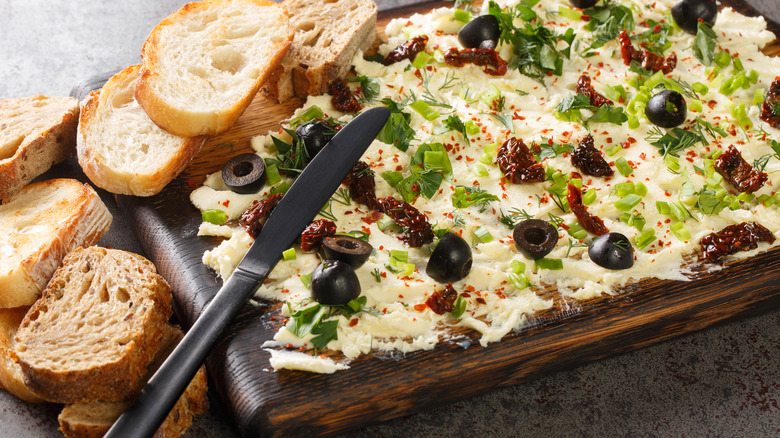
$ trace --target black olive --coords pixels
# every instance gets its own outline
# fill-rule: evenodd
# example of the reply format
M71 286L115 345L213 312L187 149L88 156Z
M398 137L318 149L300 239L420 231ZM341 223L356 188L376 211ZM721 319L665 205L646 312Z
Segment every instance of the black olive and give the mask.
M429 259L426 269L426 273L435 280L442 283L447 283L457 281L466 277L470 272L472 265L472 253L470 245L460 236L450 232L441 237Z
M342 235L328 236L323 240L320 250L323 259L328 260L339 260L348 264L356 269L363 265L369 258L373 250L372 245L365 241L352 236Z
M491 15L483 15L475 18L461 28L458 34L458 40L464 48L478 48L484 41L489 40L494 42L498 41L501 33L500 27L497 18Z
M559 237L557 228L547 221L536 219L528 219L519 223L515 228L513 234L513 238L516 246L525 256L535 259L539 259L550 253L554 248L557 243Z
M667 128L671 128L680 125L685 121L687 114L687 106L684 98L680 93L670 90L665 90L651 97L648 102L645 109L645 114L649 121L660 127Z
M492 40L485 40L480 43L479 48L482 49L495 49L497 45L496 41Z
M699 19L712 26L716 23L718 8L715 0L683 0L672 7L671 12L673 18L680 28L691 34L696 34L698 29L698 23Z
M313 299L321 304L332 305L343 305L356 298L358 298L361 292L361 287L357 276L353 268L348 264L338 260L325 260L315 269L311 276L311 294Z
M595 5L597 1L598 0L569 0L572 6L583 9L591 7Z
M246 194L255 193L261 189L266 180L266 170L264 161L261 157L254 153L245 153L232 158L225 165L222 170L222 178L226 185L233 191L237 193Z
M614 270L629 269L634 263L633 248L629 240L625 235L618 233L608 233L596 237L589 246L588 251L588 255L593 262L605 268Z
M323 149L330 140L335 135L336 131L330 126L323 122L314 120L299 126L295 132L301 142L302 140L310 159L313 158L319 151Z

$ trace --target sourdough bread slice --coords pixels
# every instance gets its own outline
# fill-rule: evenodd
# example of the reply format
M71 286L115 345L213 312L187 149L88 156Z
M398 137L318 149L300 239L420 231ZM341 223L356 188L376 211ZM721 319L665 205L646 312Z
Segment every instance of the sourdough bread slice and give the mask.
M83 105L79 118L77 149L79 163L86 174L94 184L112 193L140 196L150 196L158 193L185 168L191 159L198 153L207 137L201 136L191 138L179 137L161 129L149 118L133 96L140 68L140 64L126 68L110 78L101 90L90 93Z
M172 313L170 286L156 272L154 265L146 259L133 253L96 247L77 249L66 256L61 267L53 276L42 296L30 309L21 324L15 338L15 355L21 367L25 382L35 393L46 400L61 403L75 403L87 401L124 401L137 394L148 366L161 344L166 324Z
M121 402L105 402L81 403L66 405L58 417L61 432L68 438L92 438L102 437L125 410L132 404L132 400ZM208 409L207 390L207 381L204 367L202 366L163 422L153 437L158 438L173 438L182 434L191 424L194 416L201 415ZM144 383L150 378L184 336L178 327L167 325L163 334L162 345L155 356L144 379Z
M275 68L268 80L263 85L263 93L282 103L294 96L305 98L310 95L319 95L327 91L330 83L337 78L343 78L349 69L354 55L360 50L366 51L376 40L377 5L371 0L333 0L326 2L312 2L308 0L285 0L282 4L287 10L295 30L295 35L292 45L279 66Z
M76 136L76 127L78 119L79 105L76 99L68 97L34 96L30 97L0 100L0 200L5 200L52 166L75 154Z
M207 0L188 4L162 21L152 30L142 49L143 66L135 91L135 97L153 121L169 132L186 137L208 134L212 135L227 131L245 110L270 72L281 60L288 48L293 37L293 30L284 9L273 2L262 0Z
M54 179L28 185L0 206L0 252L3 256L0 260L0 308L30 306L36 301L67 253L79 246L89 246L95 244L108 229L112 221L112 216L95 191L87 185L72 179Z
M11 353L14 349L13 347L15 334L29 307L20 307L9 309L0 309L0 387L4 389L18 398L27 402L34 403L42 402L43 400L32 392L24 383L20 366L12 358Z

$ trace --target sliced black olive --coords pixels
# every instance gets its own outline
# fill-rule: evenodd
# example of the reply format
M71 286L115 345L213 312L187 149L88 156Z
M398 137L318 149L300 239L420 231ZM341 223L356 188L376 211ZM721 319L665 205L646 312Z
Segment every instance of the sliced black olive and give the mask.
M680 28L691 34L696 34L698 29L698 23L699 19L712 26L716 23L718 8L715 0L683 0L672 7L671 12L673 18Z
M627 269L631 267L634 261L633 248L629 240L625 235L618 233L608 233L596 237L589 246L588 253L591 260L598 265L608 269L616 270Z
M225 165L222 170L222 178L226 185L233 191L237 193L246 194L255 193L261 189L266 180L266 170L264 161L261 157L254 153L245 153L232 158Z
M680 125L685 121L687 114L687 106L684 98L680 93L670 90L665 90L651 97L648 102L645 109L645 114L649 121L660 127L667 128L671 128Z
M428 262L425 273L438 282L445 283L457 281L466 277L470 272L472 265L472 253L470 245L459 235L452 233L448 233L440 238Z
M352 236L342 235L328 236L322 242L320 252L324 260L339 260L348 264L356 269L363 265L369 258L373 250L372 245L365 241Z
M528 219L519 223L515 228L513 233L513 237L516 247L526 256L530 258L537 259L544 257L553 250L559 238L558 231L555 226L546 221L538 219Z
M331 126L323 122L314 120L299 126L295 132L301 142L302 140L309 156L309 158L313 158L332 138L336 132Z
M324 260L313 272L311 278L311 294L313 299L321 304L332 305L343 305L356 298L358 298L361 292L361 287L357 276L353 268L348 264L338 260Z
M491 15L483 15L475 18L461 28L458 34L458 40L464 48L478 48L484 41L489 40L494 42L498 41L501 33L500 27L497 18Z
M582 9L591 7L595 5L597 1L598 0L570 0L571 5L575 7L580 8Z

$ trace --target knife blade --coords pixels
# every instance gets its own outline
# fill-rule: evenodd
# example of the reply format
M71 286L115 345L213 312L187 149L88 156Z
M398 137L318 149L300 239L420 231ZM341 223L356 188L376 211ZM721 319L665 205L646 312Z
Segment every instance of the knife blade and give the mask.
M247 253L231 275L168 358L150 380L135 402L114 424L105 437L137 437L150 436L157 430L218 340L222 331L254 294L280 259L283 251L290 247L336 190L351 169L386 123L390 114L389 108L380 107L367 110L342 128L310 162L275 208Z

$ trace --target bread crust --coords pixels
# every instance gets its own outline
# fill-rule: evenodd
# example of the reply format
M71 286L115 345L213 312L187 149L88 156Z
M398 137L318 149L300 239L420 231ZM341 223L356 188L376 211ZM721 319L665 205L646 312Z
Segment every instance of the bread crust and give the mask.
M48 285L42 297L32 307L23 320L16 335L14 355L21 367L25 383L31 390L45 400L60 403L77 403L87 401L121 401L129 399L138 393L149 363L161 345L166 324L172 313L170 286L157 272L153 264L141 256L123 251L92 247L78 249L68 254Z
M158 87L165 83L175 83L181 94L190 91L184 78L165 77L161 72L160 59L163 57L161 47L171 42L163 40L163 28L176 25L188 15L213 8L217 9L228 3L244 3L264 7L279 7L276 3L264 0L208 0L187 4L159 23L152 31L143 45L142 52L143 65L141 69L135 91L135 97L152 120L159 126L169 132L184 137L191 137L201 135L214 135L227 131L243 113L249 105L262 84L275 66L279 64L290 46L294 34L291 26L283 39L271 42L275 47L269 59L265 60L264 64L247 93L235 102L217 107L211 106L206 110L182 107L173 104L160 95ZM279 8L283 17L288 18L283 8Z
M16 332L29 307L18 307L20 308L0 309L0 387L22 400L29 403L39 403L44 401L30 390L24 383L20 365L14 361L11 355L13 348L13 340Z
M44 173L55 164L75 155L76 133L79 110L79 105L76 99L63 97L36 96L22 99L31 103L54 99L70 103L68 108L47 128L38 132L29 132L12 156L0 160L0 200L4 200L16 193L36 177ZM7 104L13 100L0 101L0 106Z
M112 193L139 196L150 196L159 193L164 187L184 170L188 164L197 154L207 139L206 135L187 138L175 136L157 127L141 108L128 103L124 108L115 108L110 102L127 92L132 96L141 66L135 65L124 69L108 80L101 90L91 92L84 102L79 118L77 142L77 152L79 163L85 173L94 184ZM115 132L127 128L113 125L110 118L112 113L121 111L132 113L141 125L160 143L176 143L177 147L171 152L167 147L164 153L161 148L151 153L160 154L152 171L146 170L129 169L108 155L116 146L104 143L110 140L119 142L124 140ZM131 143L138 139L129 138L125 147L138 149L142 145Z
M0 309L33 305L68 252L80 246L90 246L96 243L109 228L113 217L95 191L89 186L72 179L54 179L30 184L0 206L0 227L4 232L0 237L0 246L6 246L14 250L0 261ZM30 232L31 228L42 231Z

